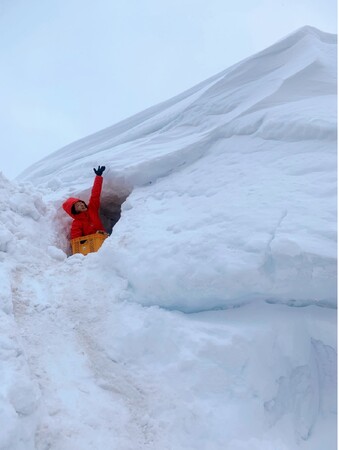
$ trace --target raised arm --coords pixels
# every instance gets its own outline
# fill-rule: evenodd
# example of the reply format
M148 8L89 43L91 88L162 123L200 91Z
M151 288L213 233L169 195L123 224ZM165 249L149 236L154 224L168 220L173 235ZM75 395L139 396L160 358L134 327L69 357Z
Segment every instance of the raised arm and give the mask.
M105 169L105 166L98 166L98 169L93 169L96 175L94 181L89 202L89 207L94 208L98 210L100 206L100 198L102 187L103 181L102 174Z

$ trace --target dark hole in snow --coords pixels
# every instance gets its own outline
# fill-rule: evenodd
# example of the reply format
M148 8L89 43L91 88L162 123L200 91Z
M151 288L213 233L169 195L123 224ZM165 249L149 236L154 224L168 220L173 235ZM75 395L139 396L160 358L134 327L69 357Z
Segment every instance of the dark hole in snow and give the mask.
M102 193L101 199L100 216L105 228L108 233L111 233L115 225L119 220L121 216L121 206L124 202L130 193L129 191L120 191L119 193L106 191Z

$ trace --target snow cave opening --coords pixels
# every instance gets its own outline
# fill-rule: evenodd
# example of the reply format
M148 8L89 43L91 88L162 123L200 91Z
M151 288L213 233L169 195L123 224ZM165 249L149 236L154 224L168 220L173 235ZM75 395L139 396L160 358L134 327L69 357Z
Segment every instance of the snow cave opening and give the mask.
M106 179L101 194L99 214L106 231L110 234L112 233L114 227L121 217L121 209L122 205L131 193L133 188L123 181L119 180L114 180ZM61 233L60 233L57 246L64 250L69 257L72 253L70 241L70 230L71 222L62 209L61 220L59 224ZM85 190L72 193L69 196L82 199L88 204L91 191L91 189L87 189Z
M108 233L111 234L114 227L119 220L121 216L121 206L125 201L129 195L131 191L121 190L120 192L104 191L101 196L100 217L105 228Z

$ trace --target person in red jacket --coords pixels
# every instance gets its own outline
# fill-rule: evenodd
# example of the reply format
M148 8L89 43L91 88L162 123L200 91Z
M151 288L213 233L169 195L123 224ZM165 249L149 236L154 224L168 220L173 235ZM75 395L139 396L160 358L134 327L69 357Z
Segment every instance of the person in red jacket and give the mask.
M99 216L100 198L103 180L102 175L105 169L105 166L98 166L98 169L93 169L96 175L94 181L88 206L85 202L78 198L69 198L62 205L64 210L74 219L71 226L70 238L72 239L96 233L102 233L107 234Z

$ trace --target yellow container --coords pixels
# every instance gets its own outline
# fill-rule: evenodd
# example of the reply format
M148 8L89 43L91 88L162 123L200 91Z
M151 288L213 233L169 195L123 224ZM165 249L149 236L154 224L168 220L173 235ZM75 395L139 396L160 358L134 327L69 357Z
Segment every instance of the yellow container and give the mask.
M98 251L101 246L103 242L108 236L105 234L95 233L97 234L93 234L72 239L71 238L72 254L79 253L83 253L81 254L86 255L89 253Z

